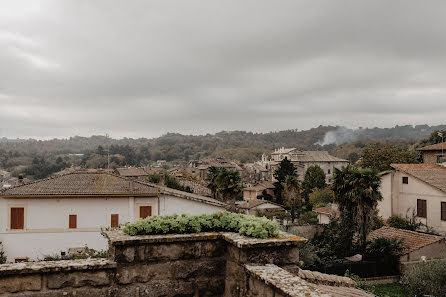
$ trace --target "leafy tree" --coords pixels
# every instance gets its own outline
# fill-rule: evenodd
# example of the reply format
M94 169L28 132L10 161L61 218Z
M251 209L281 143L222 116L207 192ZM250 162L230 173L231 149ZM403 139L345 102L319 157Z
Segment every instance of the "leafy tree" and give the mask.
M262 200L262 199L265 200L271 201L273 200L273 196L269 194L266 190L263 190L260 196L259 194L256 198Z
M307 205L309 204L309 196L313 191L315 189L322 189L326 187L327 186L326 181L326 176L323 170L320 166L316 165L311 165L313 166L308 167L304 177L304 180L302 184L303 188L303 195Z
M279 166L277 170L275 170L274 175L277 181L274 184L275 188L274 189L274 194L276 198L276 200L279 204L283 203L282 197L283 199L282 193L284 189L283 185L286 181L287 176L297 176L297 170L293 164L286 158L279 163Z
M417 152L410 150L406 150L398 148L392 145L385 145L376 143L366 148L363 152L362 159L360 162L360 166L366 168L371 168L375 169L379 171L383 171L391 169L391 163L400 163L409 164L418 163L418 156Z
M322 207L334 201L334 194L332 190L328 187L327 188L321 189L315 189L309 196L309 201L311 205L315 208Z
M440 143L446 139L446 130L436 130L432 132L428 138L421 140L417 146L420 147L436 144ZM440 133L441 133L442 133L444 137L443 139L439 134Z
M366 240L368 233L372 230L373 224L373 218L375 213L376 205L382 198L379 188L381 181L378 170L372 169L359 169L351 166L347 166L341 170L335 169L334 181L332 187L335 194L335 201L339 204L339 208L341 212L341 219L344 226L355 226L359 235L358 242L362 250L365 250L366 244Z

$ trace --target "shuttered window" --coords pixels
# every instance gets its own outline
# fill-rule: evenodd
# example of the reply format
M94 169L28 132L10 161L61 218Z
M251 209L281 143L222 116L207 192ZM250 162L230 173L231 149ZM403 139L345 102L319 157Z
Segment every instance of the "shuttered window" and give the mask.
M417 200L417 217L427 218L427 204L426 200L418 199Z
M152 215L152 207L150 206L140 206L140 218L145 218Z
M69 215L69 227L70 229L74 229L77 228L77 215Z
M12 207L11 210L11 217L10 228L13 229L24 229L24 208L22 207Z
M112 228L116 228L119 227L119 215L117 214L112 214L111 217L111 226Z
M441 219L442 221L446 221L446 202L441 202Z

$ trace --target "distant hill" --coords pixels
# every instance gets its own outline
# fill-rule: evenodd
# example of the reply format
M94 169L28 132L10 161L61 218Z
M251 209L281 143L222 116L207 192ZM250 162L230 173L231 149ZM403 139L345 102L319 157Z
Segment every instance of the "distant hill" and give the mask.
M266 151L270 151L278 147L295 147L302 150L328 150L333 154L342 157L346 157L352 153L360 153L360 149L367 143L376 141L397 142L407 146L428 137L434 130L446 130L446 125L433 126L425 125L412 126L407 125L388 128L361 128L356 130L337 126L321 126L307 130L288 130L275 132L259 133L240 131L223 131L215 134L197 135L183 135L175 133L169 133L159 137L150 139L144 138L134 139L130 138L118 139L108 139L104 136L97 136L85 137L77 136L64 139L43 140L27 139L12 139L0 138L0 168L12 170L26 166L30 166L34 158L34 164L47 164L50 168L59 156L70 165L73 161L66 156L72 154L85 154L79 164L88 167L99 167L104 166L104 153L110 145L110 154L114 155L112 161L114 166L139 165L146 165L151 164L157 160L163 159L171 163L185 163L192 159L221 156L239 160L243 162L251 162L260 158L261 154ZM35 160L36 157L42 157L46 160Z

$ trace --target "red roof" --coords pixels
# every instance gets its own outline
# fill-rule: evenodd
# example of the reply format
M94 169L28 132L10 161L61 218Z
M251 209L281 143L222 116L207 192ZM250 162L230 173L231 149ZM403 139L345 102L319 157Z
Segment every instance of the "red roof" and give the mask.
M389 238L390 239L394 238L398 240L402 240L404 245L406 249L402 254L407 254L424 247L442 240L444 240L444 238L440 236L433 235L412 231L385 226L381 228L373 231L368 235L367 240L371 241L381 237Z
M340 211L338 210L333 209L332 206L326 206L328 207L323 207L317 208L313 210L314 212L323 214L327 214L333 217L337 217L336 218L340 217Z
M440 143L423 147L416 150L423 151L433 151L446 150L446 142L441 142L443 143Z

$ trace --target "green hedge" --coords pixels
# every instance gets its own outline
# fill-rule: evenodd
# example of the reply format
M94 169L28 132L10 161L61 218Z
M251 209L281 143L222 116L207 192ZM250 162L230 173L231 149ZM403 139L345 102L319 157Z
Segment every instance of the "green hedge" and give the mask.
M237 232L240 234L260 238L278 237L279 233L279 227L276 223L264 217L257 217L227 212L219 212L214 214L192 215L176 215L152 216L126 225L123 230L126 233L133 236L137 235L160 234L182 234L202 232L213 231L224 231Z

